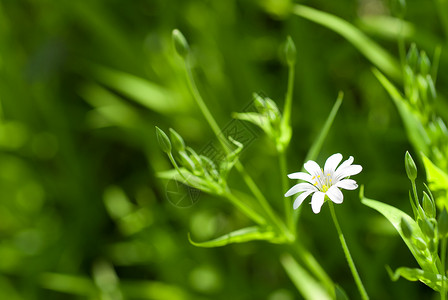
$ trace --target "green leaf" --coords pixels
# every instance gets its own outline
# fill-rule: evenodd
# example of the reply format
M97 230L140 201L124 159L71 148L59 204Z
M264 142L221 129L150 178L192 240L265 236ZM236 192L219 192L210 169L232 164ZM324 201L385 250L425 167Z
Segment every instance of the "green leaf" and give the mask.
M203 191L212 194L217 194L218 189L209 182L193 174L183 167L179 169L183 176L181 176L177 170L173 169L166 171L158 172L157 177L168 180L174 180Z
M391 55L352 24L336 16L302 5L297 4L292 7L293 13L299 16L324 26L339 34L349 41L354 46L369 60L375 65L390 76L396 79L401 78L401 70L398 61Z
M265 240L276 243L280 241L274 232L265 228L262 228L258 226L253 226L234 231L212 240L204 242L194 242L191 238L190 234L188 234L188 238L191 244L198 247L204 247L208 248L225 246L226 245L236 243L242 243L255 240Z
M425 284L431 288L436 291L440 291L442 283L442 274L437 274L419 269L402 267L398 268L393 272L387 265L387 270L392 281L397 281L401 277L402 277L410 281L419 281Z
M317 157L327 136L336 116L337 113L342 103L343 97L343 92L339 92L338 97L329 114L322 129L321 130L318 136L314 141L312 145L309 150L305 159L305 162L309 160L315 160Z
M268 136L272 136L272 129L270 125L270 123L267 117L261 114L254 112L248 112L246 113L233 113L232 116L233 118L245 121L247 121L261 128Z
M406 100L402 97L400 93L396 88L381 72L376 69L372 69L374 74L392 98L396 106L403 121L409 138L414 147L420 151L426 154L429 152L430 139L425 130L423 126L416 116L412 111Z
M178 95L169 90L146 79L127 73L104 67L95 66L91 68L96 79L103 84L121 93L130 99L150 109L159 113L166 114L176 112L185 111L186 107L187 107L185 101L181 101Z
M327 292L324 287L309 274L307 270L301 267L298 263L290 254L285 254L281 256L280 260L284 269L298 290L302 295L305 299L309 300L322 299L322 300L335 298Z
M401 219L404 219L408 224L412 230L413 239L419 238L425 241L425 238L420 228L413 218L412 218L404 212L394 207L384 203L374 200L362 197L361 201L363 204L376 210L386 217L400 235L414 257L422 269L429 272L436 271L435 264L431 262L432 260L431 255L427 249L423 252L418 252L413 245L411 240L406 238L401 228Z
M448 174L433 164L431 160L422 153L423 162L426 172L427 180L429 184L429 187L434 194L436 199L436 202L439 207L444 207L448 208Z

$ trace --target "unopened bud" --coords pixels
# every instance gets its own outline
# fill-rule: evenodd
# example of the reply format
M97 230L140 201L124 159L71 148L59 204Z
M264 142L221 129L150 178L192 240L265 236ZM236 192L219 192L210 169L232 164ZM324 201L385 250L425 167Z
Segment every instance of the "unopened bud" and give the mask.
M431 100L434 100L437 96L435 85L433 80L431 76L429 75L430 74L426 75L426 78L429 89L429 94L431 98Z
M422 202L423 208L427 217L430 218L435 218L436 212L435 204L433 201L426 192L423 192L423 198Z
M421 223L421 229L424 234L431 239L435 237L434 231L434 227L432 223L428 220L430 219L423 219Z
M411 70L416 71L419 58L418 51L416 45L413 43L412 43L409 50L408 49L407 58L407 64L410 66Z
M425 251L427 249L427 245L424 240L419 237L418 237L414 239L413 240L414 244L418 250L423 251Z
M159 145L164 152L168 154L171 153L171 144L170 140L163 130L162 130L156 126L156 134Z
M424 75L425 77L430 71L431 65L430 61L428 57L424 51L422 51L420 52L419 63L419 68L420 74Z
M417 168L415 163L408 151L407 151L405 155L405 166L407 175L410 180L414 182L417 177Z
M422 100L426 103L428 98L428 84L426 78L419 74L417 77L417 84L419 91L420 96Z
M289 36L288 36L286 41L285 48L285 53L286 61L290 67L291 66L294 65L296 61L296 48L294 43L291 37Z
M260 113L264 112L266 108L266 103L264 99L259 95L256 93L253 94L254 104L255 106Z
M408 222L403 218L401 218L400 225L403 235L408 239L412 237L412 229Z
M184 151L185 149L185 143L183 139L174 129L170 128L170 135L174 148L178 151Z
M181 151L180 150L179 155L182 161L183 166L187 169L192 172L194 172L196 168L195 169L195 164L192 160L187 154L185 151Z
M174 29L172 32L172 38L175 50L182 58L186 58L189 52L189 46L187 41L184 36L178 29Z

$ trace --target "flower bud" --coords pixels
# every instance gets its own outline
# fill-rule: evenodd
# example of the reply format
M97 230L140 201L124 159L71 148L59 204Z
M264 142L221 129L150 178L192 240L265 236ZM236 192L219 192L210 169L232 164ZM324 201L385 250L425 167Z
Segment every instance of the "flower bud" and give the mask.
M185 143L183 139L174 129L170 128L170 135L174 148L178 151L185 151Z
M425 251L427 248L426 242L422 239L420 237L416 237L418 238L413 239L414 244L418 250L423 251Z
M439 216L438 221L438 233L440 238L444 238L447 236L448 230L448 215L445 206Z
M258 112L263 113L266 109L266 102L261 96L256 93L253 93L252 97L254 98L254 102L256 109L257 107Z
M435 218L436 212L435 204L433 201L426 192L423 191L423 198L422 202L423 208L427 217L430 218Z
M190 158L194 164L195 166L195 173L199 175L203 174L203 168L202 161L200 157L191 147L187 147L187 150L190 154Z
M289 66L293 66L295 64L296 60L296 48L294 43L291 37L289 36L288 35L286 42L284 50L285 52L286 61Z
M434 231L434 227L432 223L428 220L430 219L425 219L421 221L423 222L419 222L420 227L424 235L425 235L431 239L435 237Z
M431 100L435 100L435 99L437 96L435 85L433 80L431 76L429 75L430 74L426 75L426 78L429 89L429 95Z
M170 140L164 131L163 131L159 128L156 125L156 134L159 145L164 152L168 154L171 153L171 144Z
M275 102L269 98L265 98L266 108L266 110L269 120L274 123L274 122L282 120L281 119L280 112Z
M412 43L409 50L408 49L407 58L407 64L410 66L411 70L416 71L419 58L418 51L416 45L413 43Z
M182 58L186 58L189 52L189 46L187 41L184 36L178 29L174 29L172 32L172 38L175 50Z
M406 220L402 217L400 222L400 226L403 234L405 237L405 238L409 238L408 239L412 237L412 228Z
M195 170L195 165L191 158L189 157L185 151L181 151L180 150L179 155L182 161L182 165L187 169L192 172L196 171Z
M417 85L419 90L419 94L424 103L426 103L428 98L428 84L426 78L425 78L421 74L417 75Z
M425 76L430 72L431 66L430 60L424 51L422 51L420 52L419 63L419 70L421 75Z
M407 151L405 155L405 164L406 172L408 177L411 181L415 181L415 180L417 176L417 168L414 161L408 151Z
M410 99L414 85L415 76L410 66L408 65L407 64L404 68L404 86L405 94L408 99Z

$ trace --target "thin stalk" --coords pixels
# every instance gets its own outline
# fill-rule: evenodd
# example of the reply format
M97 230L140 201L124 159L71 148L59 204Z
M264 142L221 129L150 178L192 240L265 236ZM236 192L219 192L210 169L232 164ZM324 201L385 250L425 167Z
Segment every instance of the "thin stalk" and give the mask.
M345 255L349 266L357 286L363 300L367 300L370 298L369 297L364 287L353 260L340 227L338 220L336 216L333 204L330 200L329 203L331 215L338 233L339 238Z
M279 164L281 181L282 191L284 193L286 192L288 185L286 173L287 173L286 162L286 156L285 152L280 152L279 154L278 152ZM284 197L284 208L285 218L287 226L289 229L293 234L295 237L295 227L293 222L292 213L293 212L291 204L290 197Z
M189 182L182 172L181 171L174 158L172 154L173 153L168 153L168 156L170 161L175 168L178 172L181 177L183 178L186 183L190 183Z
M295 70L294 65L288 65L288 80L287 91L285 99L285 104L283 112L283 117L282 121L284 126L290 126L290 121L292 106L293 90L294 84Z
M258 224L262 225L266 225L266 220L243 202L238 199L230 190L231 189L227 189L223 196L227 199L238 208L248 217Z
M446 299L446 286L445 282L446 270L446 264L445 266L446 260L446 253L447 239L444 237L442 240L441 250L442 262L442 288L440 294L441 292L441 299L444 300Z
M418 198L416 187L415 181L411 181L412 185L413 192L415 203L416 209L418 213L420 216L424 216L424 212L423 212L420 204Z
M187 80L190 89L196 102L215 135L216 135L225 152L228 154L230 150L227 145L227 141L225 139L221 134L219 127L202 98L196 85L192 74L191 69L188 58L185 61L185 68ZM236 169L238 170L246 184L253 194L267 215L280 230L284 233L286 237L290 240L292 239L290 234L287 229L277 217L261 191L249 175L245 170L243 165L238 160L235 164Z

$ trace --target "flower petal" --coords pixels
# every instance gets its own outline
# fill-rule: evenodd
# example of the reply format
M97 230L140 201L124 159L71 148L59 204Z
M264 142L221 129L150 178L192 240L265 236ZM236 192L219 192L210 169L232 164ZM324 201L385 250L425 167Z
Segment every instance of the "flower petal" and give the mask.
M295 185L286 192L284 196L287 197L300 192L310 191L314 191L318 189L314 186L308 183L300 183Z
M339 204L343 202L343 195L342 193L337 186L333 186L329 188L329 189L326 193L326 194L330 199L332 201L335 203Z
M341 188L349 190L353 190L357 188L358 186L355 180L349 179L343 179L335 184L335 186Z
M325 174L329 173L332 174L335 170L338 165L341 161L342 159L342 155L339 153L337 153L332 155L326 160L325 164L324 169Z
M312 209L315 214L319 213L324 202L325 196L325 194L319 191L313 194L311 203Z
M337 170L341 170L349 166L353 163L354 159L354 158L355 157L351 156L341 164L337 169Z
M318 176L316 175L322 174L321 168L320 167L315 161L309 160L304 164L304 168L313 176Z
M341 170L337 170L334 176L336 180L339 180L346 177L358 174L362 171L362 166L360 165L351 165Z
M299 195L295 200L293 206L294 209L296 209L302 204L306 197L307 197L312 193L315 191L306 191Z
M303 172L295 172L297 173L288 174L287 176L291 179L298 179L310 182L311 184L312 182L312 176L310 174Z

